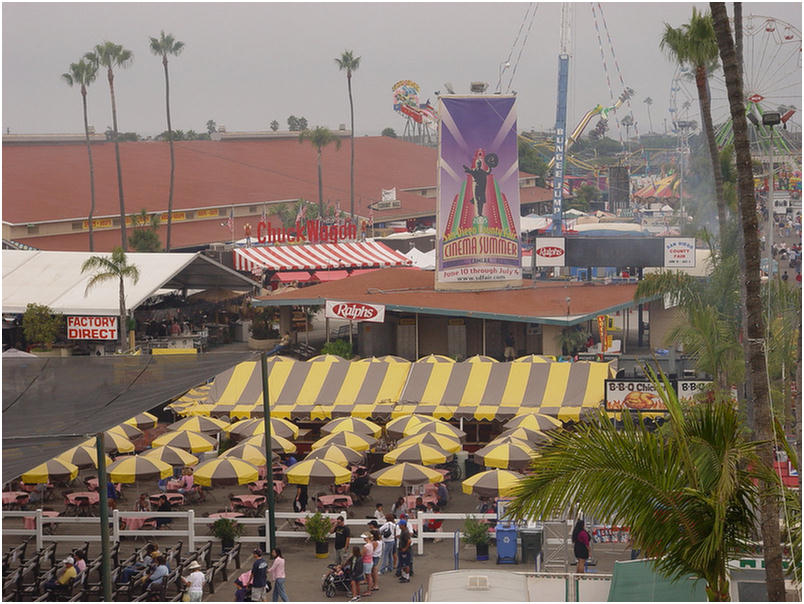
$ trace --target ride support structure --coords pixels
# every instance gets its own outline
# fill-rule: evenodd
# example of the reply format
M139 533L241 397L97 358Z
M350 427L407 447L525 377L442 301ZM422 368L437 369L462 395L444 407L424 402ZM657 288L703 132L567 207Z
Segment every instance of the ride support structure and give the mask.
M555 132L555 146L553 168L553 208L552 231L554 235L560 236L562 231L563 191L565 162L566 124L569 68L569 55L568 51L570 22L569 4L565 2L562 6L560 48L558 64L557 106Z

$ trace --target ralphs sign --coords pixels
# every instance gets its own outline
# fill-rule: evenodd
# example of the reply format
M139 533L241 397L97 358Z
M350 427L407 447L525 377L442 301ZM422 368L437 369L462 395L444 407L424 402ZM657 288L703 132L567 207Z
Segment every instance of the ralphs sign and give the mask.
M111 340L113 341L118 339L118 333L117 329L118 321L118 317L88 316L67 316L67 338L72 339L95 340Z
M564 238L556 237L537 237L535 240L533 257L534 267L557 266L565 266L566 251Z
M354 321L384 322L385 306L369 304L358 302L345 302L326 300L325 318L331 318L344 319Z

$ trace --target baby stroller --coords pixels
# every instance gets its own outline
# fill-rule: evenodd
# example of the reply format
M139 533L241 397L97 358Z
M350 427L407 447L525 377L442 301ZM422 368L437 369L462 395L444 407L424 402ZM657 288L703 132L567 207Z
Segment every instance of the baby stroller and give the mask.
M323 575L322 586L322 590L327 598L334 598L337 592L342 592L351 593L351 585L350 572L348 568L337 569L337 564L328 564L329 571Z

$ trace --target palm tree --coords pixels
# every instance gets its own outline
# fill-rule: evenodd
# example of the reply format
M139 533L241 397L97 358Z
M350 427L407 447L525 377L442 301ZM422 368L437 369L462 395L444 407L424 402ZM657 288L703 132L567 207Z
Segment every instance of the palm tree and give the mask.
M676 28L665 23L665 30L659 47L666 52L670 58L680 65L690 65L694 71L702 122L707 141L712 166L719 225L721 246L723 246L726 226L726 208L723 190L723 181L720 168L719 157L711 113L711 100L707 79L716 64L718 56L718 49L710 13L700 13L693 6L693 13L689 23Z
M120 210L120 222L122 250L127 251L126 216L123 188L122 171L119 148L116 103L114 88L114 68L127 68L133 59L133 53L119 45L106 41L101 44L96 45L93 51L85 54L85 58L93 64L107 68L107 77L110 89L115 153L118 181L118 190Z
M152 54L162 57L165 79L166 110L170 156L170 176L166 244L166 251L171 252L171 239L174 181L175 162L170 112L170 107L168 61L168 55L177 56L181 53L184 47L184 43L175 39L172 35L161 31L159 38L150 37L150 49Z
M738 178L738 193L743 239L745 298L745 310L747 318L746 355L750 367L748 385L753 400L755 437L763 443L758 451L761 461L772 468L775 457L772 443L773 427L767 378L768 374L765 357L765 332L760 285L760 251L751 158L742 82L742 65L738 62L725 3L711 3L716 40L723 65L732 121ZM761 482L759 505L768 595L769 601L785 601L785 592L782 559L781 537L778 520L778 488L772 480ZM736 30L741 31L742 23L736 23ZM741 13L735 13L736 21Z
M89 163L90 179L90 191L91 199L88 219L89 237L89 251L94 252L93 221L95 206L94 169L89 132L87 112L87 88L97 77L97 65L83 58L76 63L71 63L67 73L62 74L62 78L71 86L78 85L82 96L84 127Z
M302 130L299 136L300 143L306 140L310 141L317 151L318 184L319 202L319 210L320 216L324 217L323 192L322 167L322 149L331 143L335 142L337 150L341 147L341 139L326 127L318 126L312 130Z
M516 518L536 518L564 514L574 505L595 519L630 527L631 537L660 572L675 579L690 575L705 579L709 601L729 600L728 561L747 551L754 524L753 508L757 490L746 468L749 462L756 464L755 443L746 440L740 414L728 400L718 397L712 402L702 402L683 409L666 377L660 381L650 374L672 419L662 430L651 431L625 412L620 430L603 410L595 422L583 424L574 431L554 431L531 464L533 474L525 479L508 510Z
M82 273L93 270L93 274L87 285L85 291L85 296L94 286L107 281L117 279L119 283L119 310L120 318L119 331L121 352L126 350L126 333L127 329L124 281L127 277L137 284L139 277L139 271L136 265L128 264L124 250L119 246L114 248L111 256L92 256L85 261L82 266Z
M649 119L650 133L652 133L652 124L651 107L653 103L653 99L650 97L646 97L643 102L646 104Z
M354 57L352 50L344 50L340 58L334 58L341 71L346 70L348 93L349 96L351 128L350 133L350 146L351 150L350 165L350 216L354 220L354 109L351 84L352 73L358 69L361 57Z

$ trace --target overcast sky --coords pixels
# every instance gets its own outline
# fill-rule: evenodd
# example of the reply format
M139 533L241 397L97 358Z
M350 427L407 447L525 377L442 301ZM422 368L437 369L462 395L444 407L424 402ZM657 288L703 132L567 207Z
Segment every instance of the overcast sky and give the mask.
M305 116L310 124L335 128L350 121L345 75L333 61L347 48L362 59L353 79L356 134L376 135L389 125L401 134L405 122L392 108L392 84L406 78L420 84L422 103L450 82L457 93L467 92L470 81L487 81L494 90L503 64L510 58L511 67L503 70L503 86L518 92L519 130L554 126L561 3L252 3L230 4L206 3L3 3L3 129L16 133L62 133L83 131L80 94L59 78L71 64L103 39L122 44L134 53L133 64L115 75L119 129L152 136L166 129L162 62L149 51L148 38L164 30L186 44L182 55L170 59L172 123L175 129L203 131L209 118L231 130L265 130L274 118L285 129L288 115ZM604 3L594 18L590 2L572 4L571 56L568 121L575 124L595 104L610 105L622 90L621 79L636 92L631 107L641 133L650 130L645 97L653 98L651 113L654 132L665 131L675 67L658 48L665 21L677 27L690 19L693 3ZM764 96L779 95L780 101L800 107L801 59L798 51L796 66L784 65L762 87ZM89 120L99 133L112 123L107 78L101 73L88 94ZM766 15L793 24L800 41L801 3L744 3L744 15ZM773 53L780 49L764 34L757 34L756 54L767 41ZM783 90L794 79L794 94ZM608 65L605 70L598 33ZM620 71L611 57L612 46ZM706 11L707 3L695 4Z

